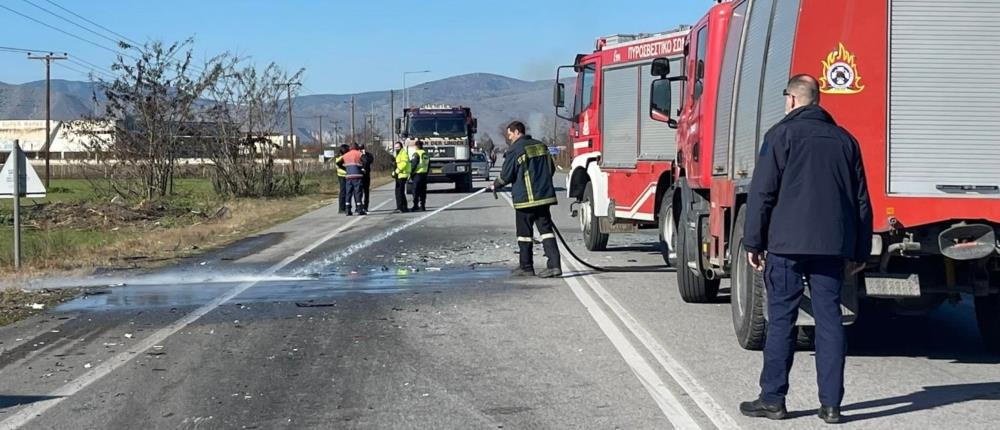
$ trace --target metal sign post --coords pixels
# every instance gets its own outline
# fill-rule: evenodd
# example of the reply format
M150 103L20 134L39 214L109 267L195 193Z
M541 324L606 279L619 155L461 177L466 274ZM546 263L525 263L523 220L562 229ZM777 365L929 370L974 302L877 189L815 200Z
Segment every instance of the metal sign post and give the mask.
M36 197L45 197L45 187L21 150L18 140L14 140L12 146L7 142L0 144L0 150L9 151L9 156L6 163L0 170L0 198L13 198L14 233L13 237L14 257L15 268L19 269L21 265L20 199L22 196L31 198Z
M14 263L16 271L21 268L20 207L21 171L23 167L20 164L20 158L21 152L19 144L19 140L15 140L14 145L10 154L10 159L13 164L13 168L14 172L13 177L13 229L14 227L13 240Z

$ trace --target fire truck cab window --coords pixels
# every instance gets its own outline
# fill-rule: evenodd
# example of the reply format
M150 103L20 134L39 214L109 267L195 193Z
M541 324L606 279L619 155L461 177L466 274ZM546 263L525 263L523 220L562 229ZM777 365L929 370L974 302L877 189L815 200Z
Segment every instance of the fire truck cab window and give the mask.
M574 115L578 115L591 106L593 100L593 96L595 72L596 69L593 63L584 66L584 69L580 72L579 77L581 84L578 88L579 93L576 96L574 106Z
M409 135L415 137L460 137L465 136L465 118L421 118L412 118L409 123Z

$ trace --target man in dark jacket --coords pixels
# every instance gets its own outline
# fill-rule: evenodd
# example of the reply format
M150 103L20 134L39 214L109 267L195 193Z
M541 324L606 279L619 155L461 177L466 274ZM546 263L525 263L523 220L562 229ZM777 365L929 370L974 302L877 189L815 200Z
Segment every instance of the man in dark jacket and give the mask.
M511 195L516 215L516 230L520 259L519 267L513 272L513 276L534 276L533 253L533 226L538 227L547 260L547 269L537 274L541 278L561 277L561 262L549 207L557 203L553 179L555 165L546 145L525 134L525 127L523 123L516 121L509 124L506 130L508 141L512 142L505 155L501 172L490 189L495 191L510 183L512 187Z
M374 155L367 151L364 144L360 144L362 169L363 173L361 189L363 194L363 207L365 212L369 211L370 198L371 176L374 160Z
M863 269L871 251L872 213L859 144L819 105L819 88L815 79L807 75L798 75L791 78L785 91L787 115L765 135L748 197L744 244L750 264L756 271L764 271L768 317L763 370L760 378L761 394L757 400L740 404L741 413L750 416L780 419L786 415L785 399L789 386L788 377L793 361L795 341L795 322L805 286L810 288L812 309L816 320L815 342L820 404L819 417L829 423L839 422L844 389L843 384L846 346L841 311L841 289L846 273L853 276Z
M430 157L424 149L424 142L418 139L415 143L415 149L412 156L411 163L411 167L412 171L410 177L413 184L413 207L410 211L426 211L426 202L428 178L430 166Z

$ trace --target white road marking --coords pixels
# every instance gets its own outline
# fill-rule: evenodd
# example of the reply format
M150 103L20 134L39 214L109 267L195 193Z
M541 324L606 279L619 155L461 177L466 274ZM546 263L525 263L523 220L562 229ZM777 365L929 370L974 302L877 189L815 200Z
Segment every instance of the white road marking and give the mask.
M699 429L698 425L690 414L686 411L681 402L669 389L656 372L628 340L622 332L586 291L585 287L576 279L570 275L564 278L572 291L617 350L647 391L658 405L666 418L677 429Z
M701 384L697 382L693 375L666 350L645 327L640 324L633 315L626 310L600 283L593 275L582 275L594 292L622 322L627 329L638 339L655 358L658 362L699 407L706 416L720 429L728 430L741 428L734 420L715 400ZM577 263L570 260L568 263L579 269Z
M260 281L241 283L221 296L204 305L177 321L155 332L138 343L128 351L120 353L59 388L49 393L52 399L38 401L21 409L0 422L0 430L11 430L19 428L67 398L73 395L124 365L139 354L151 348L211 311L260 282ZM262 277L270 276L366 218L356 217L342 226L306 247L280 261L263 272ZM403 225L363 243L365 246L353 246L339 255L338 259L343 258L403 230L487 190L481 190L413 220ZM374 207L376 211L394 200L388 200Z
M741 428L736 422L714 399L686 368L675 359L636 318L623 307L600 283L592 274L587 274L583 267L573 260L563 245L558 243L562 255L568 255L562 262L573 269L574 275L584 279L593 292L618 318L627 329L632 333L663 368L695 403L717 428L727 430ZM574 287L581 285L575 278L567 276L563 278L595 319L609 317L598 307L588 306ZM506 193L502 195L512 206L513 202ZM618 347L606 330L605 335ZM626 354L619 348L624 358ZM618 335L622 334L615 326ZM637 377L643 378L636 371ZM594 314L596 309L600 316Z

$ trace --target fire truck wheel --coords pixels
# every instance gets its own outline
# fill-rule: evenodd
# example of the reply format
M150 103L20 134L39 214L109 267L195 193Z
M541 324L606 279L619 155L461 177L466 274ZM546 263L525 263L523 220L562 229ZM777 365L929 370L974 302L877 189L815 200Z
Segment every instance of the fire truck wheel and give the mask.
M580 217L581 227L586 248L590 251L602 251L606 249L609 237L609 233L601 233L600 228L600 217L596 216L592 183L588 182L585 188L583 201L581 204Z
M815 348L815 326L800 326L796 328L796 349L800 351L813 351Z
M992 294L987 296L975 297L975 309L976 317L981 337L984 343L989 350L995 353L1000 353L1000 294Z
M747 350L759 350L763 348L766 334L766 322L763 312L765 293L763 275L750 267L742 242L744 235L745 213L743 205L738 214L732 240L736 250L732 255L731 307L734 329L739 345Z
M709 303L717 297L719 286L719 279L709 280L702 274L690 269L688 262L693 262L700 259L699 243L696 234L694 237L687 224L688 217L686 204L682 211L678 225L677 233L678 253L677 276L679 291L682 299L688 303Z
M665 262L669 267L677 267L677 239L676 228L673 216L673 199L669 196L665 196L660 208L659 219L659 235L662 255Z

